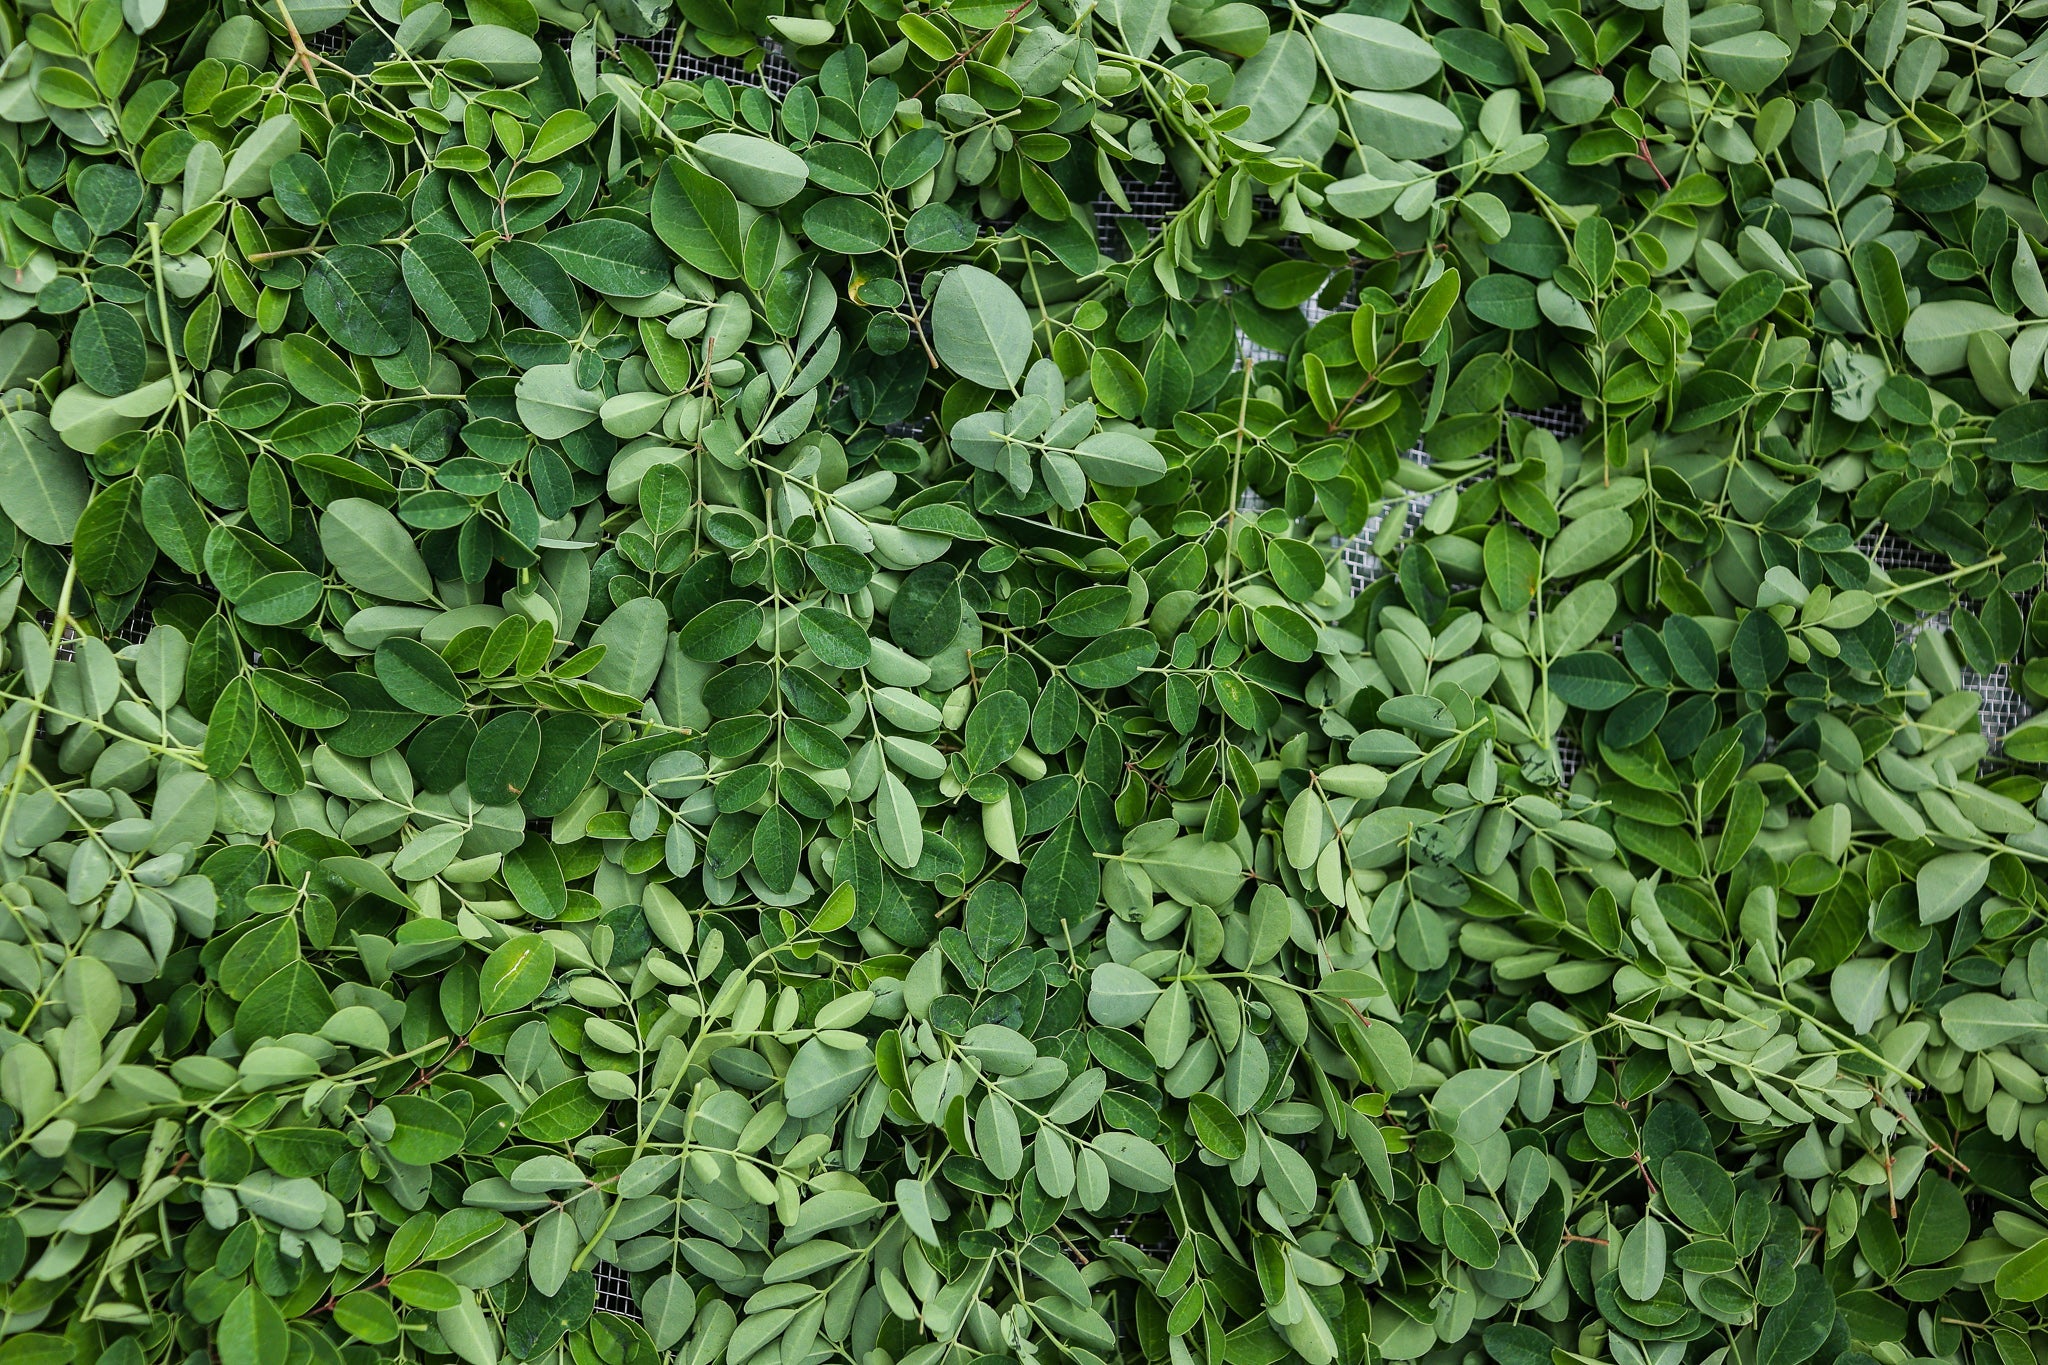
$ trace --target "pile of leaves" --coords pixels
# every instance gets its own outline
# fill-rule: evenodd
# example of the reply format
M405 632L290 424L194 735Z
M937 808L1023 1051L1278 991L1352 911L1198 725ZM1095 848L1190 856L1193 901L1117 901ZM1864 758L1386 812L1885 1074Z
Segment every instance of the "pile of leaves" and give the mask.
M724 0L31 0L0 15L0 1365L973 1364L2032 1365L2048 1321L2048 718L1986 735L1984 680L2048 701L2042 502L2048 479L2048 0L1438 0L729 4ZM773 50L797 77L781 97L745 80Z

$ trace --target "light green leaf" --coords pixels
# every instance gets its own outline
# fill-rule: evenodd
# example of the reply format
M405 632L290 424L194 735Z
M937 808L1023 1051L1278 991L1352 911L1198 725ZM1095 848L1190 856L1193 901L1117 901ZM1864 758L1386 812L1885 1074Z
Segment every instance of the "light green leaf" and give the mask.
M783 1101L791 1117L800 1119L828 1113L859 1089L874 1072L874 1056L869 1046L848 1034L840 1037L851 1041L828 1040L825 1036L813 1037L797 1050L783 1083Z
M1389 157L1399 160L1418 160L1442 155L1456 146L1464 134L1464 127L1454 111L1430 96L1412 91L1400 91L1350 95L1351 114L1361 139Z
M337 574L349 585L374 596L401 602L427 602L434 598L433 581L411 535L388 510L362 498L342 498L329 505L320 518L320 546Z
M25 534L47 545L68 545L91 496L92 484L82 459L58 443L47 419L34 411L8 408L0 416L0 508Z
M1022 300L1004 280L975 266L958 266L946 273L931 307L933 343L941 359L957 374L985 387L1000 390L1014 389L1022 378L1032 350L1032 328Z
M1908 315L1902 335L1908 356L1916 367L1930 374L1945 374L1964 368L1970 338L1983 334L2007 337L2018 325L2014 317L1986 303L1963 299L1941 299L1921 303Z
M583 388L576 380L576 366L566 363L539 365L520 376L515 387L515 396L520 419L534 435L544 440L555 441L576 433L597 419L604 400L601 390Z
M1122 1132L1106 1132L1092 1139L1090 1146L1100 1156L1113 1180L1138 1193L1160 1193L1172 1188L1174 1176L1173 1164L1156 1144L1135 1134Z
M1341 82L1361 90L1389 91L1410 89L1432 79L1441 71L1443 60L1427 39L1401 24L1368 14L1344 12L1317 17L1314 39L1332 73Z

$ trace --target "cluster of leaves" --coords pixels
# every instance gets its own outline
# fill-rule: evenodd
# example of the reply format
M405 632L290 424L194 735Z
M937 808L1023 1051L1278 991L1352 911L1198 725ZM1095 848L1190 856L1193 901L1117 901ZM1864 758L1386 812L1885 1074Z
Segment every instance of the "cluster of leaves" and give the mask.
M757 60L772 40L802 74L789 93L690 79L631 41L671 22L661 3L58 0L0 7L0 772L0 1365L530 1360L695 1365L1596 1363L1600 1365L2031 1365L2048 1287L2048 788L2048 719L1987 741L1974 682L1998 668L2048 695L2040 497L2048 487L2048 216L2048 3L1253 3L680 4L679 51ZM1096 212L1177 183L1186 205L1150 233ZM1585 420L1568 440L1524 414L1562 402ZM599 1311L605 1267L636 1311Z

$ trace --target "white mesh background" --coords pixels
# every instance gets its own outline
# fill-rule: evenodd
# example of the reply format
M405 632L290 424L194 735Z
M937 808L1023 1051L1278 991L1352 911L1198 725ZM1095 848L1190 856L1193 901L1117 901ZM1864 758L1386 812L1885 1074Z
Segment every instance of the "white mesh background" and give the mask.
M1370 519L1358 536L1340 543L1339 557L1359 584L1370 582L1386 573L1389 567L1371 550L1371 542L1395 507L1391 505ZM1536 411L1511 410L1511 415L1553 432L1562 440L1577 435L1583 426L1583 419L1576 409L1558 404ZM1412 535L1433 499L1433 493L1415 493L1408 495L1404 512L1408 534ZM1429 466L1430 457L1424 445L1420 443L1409 452L1409 458L1419 465Z
M735 86L760 85L779 99L802 78L802 74L784 55L777 44L766 44L766 55L755 70L749 71L740 59L715 56L705 57L690 52L675 43L673 31L665 31L651 38L635 40L653 56L657 67L667 78L687 80L716 76Z
M1108 254L1121 259L1125 251L1125 236L1120 226L1127 223L1147 237L1187 205L1187 196L1172 171L1161 168L1157 177L1150 185L1128 175L1121 178L1120 189L1130 207L1126 209L1105 194L1098 197L1093 204L1099 243Z
M1984 675L1964 665L1962 669L1963 687L1977 691L1982 699L1979 723L1994 756L2001 752L2003 736L2036 713L2023 694L2010 682L2009 667L2003 663ZM1949 559L1904 542L1899 538L1872 532L1859 541L1858 547L1887 572L1902 568L1936 574L1951 572L1956 567ZM1950 612L1939 612L1900 629L1907 640L1928 629L1948 629ZM2037 593L2029 592L2017 598L2023 616Z
M1980 712L1980 725L1994 756L2001 753L2003 736L2036 713L2024 696L2010 681L2008 665L2000 664L1990 674L1979 674L1965 667L1963 671L1964 686L1978 691L1983 700Z
M632 1296L630 1281L626 1272L609 1263L597 1262L593 1267L596 1290L596 1306L599 1311L621 1314L636 1319L640 1319L640 1312Z
M118 628L103 637L107 644L118 652L122 647L144 643L154 625L148 601L140 602ZM57 644L56 657L68 660L74 658L79 633L74 626L67 626L64 636Z

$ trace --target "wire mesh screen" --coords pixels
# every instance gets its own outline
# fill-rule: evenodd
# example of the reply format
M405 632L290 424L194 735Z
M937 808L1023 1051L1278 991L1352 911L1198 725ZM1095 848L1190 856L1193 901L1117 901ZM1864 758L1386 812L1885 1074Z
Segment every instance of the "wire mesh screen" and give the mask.
M2036 712L2012 682L2007 665L2001 664L1985 674L1965 666L1961 669L1963 688L1977 692L1982 700L1979 716L1981 730L1994 755L2001 753L2003 737ZM1934 575L1951 572L1955 566L1949 559L1879 532L1871 532L1857 546L1888 574L1902 569ZM1929 629L1948 629L1951 613L1943 610L1902 628L1901 634L1908 640ZM2036 592L2021 594L2017 603L2024 616Z
M110 633L103 637L110 647L117 650L146 641L153 625L147 605L139 605ZM67 660L75 658L79 633L74 626L67 626L63 637L59 642L55 653L58 658Z
M2000 664L1990 674L1978 674L1971 670L1964 669L1964 686L1978 692L1983 700L1979 715L1981 728L1994 753L2001 752L2004 736L2034 714L2034 710L2020 691L2011 684L2008 665Z
M597 1309L638 1319L642 1316L633 1295L629 1277L625 1271L609 1263L599 1262L593 1266L596 1289Z
M1100 193L1093 204L1098 241L1104 251L1114 257L1126 257L1139 245L1158 232L1161 226L1188 204L1187 196L1175 174L1161 167L1150 182L1128 174L1120 176L1118 197Z
M751 71L741 59L719 56L699 56L677 45L671 31L640 41L654 58L657 69L669 78L687 80L714 76L734 85L758 85L780 99L803 77L776 44L767 44L765 57Z
M1404 504L1393 503L1371 518L1359 535L1340 543L1339 559L1349 570L1355 583L1368 583L1386 573L1389 567L1371 548L1387 517L1399 509L1407 522L1403 540L1414 533L1435 495L1425 492L1408 494ZM1533 412L1511 411L1511 415L1553 432L1562 440L1574 436L1582 429L1583 422L1578 410L1559 404ZM1420 443L1409 452L1409 458L1425 468L1431 462L1425 443Z

